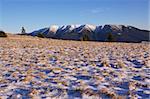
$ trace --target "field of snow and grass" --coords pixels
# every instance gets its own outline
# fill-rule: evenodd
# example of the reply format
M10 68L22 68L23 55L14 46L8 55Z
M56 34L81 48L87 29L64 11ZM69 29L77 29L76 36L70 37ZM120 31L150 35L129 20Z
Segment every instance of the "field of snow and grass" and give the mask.
M111 98L118 99L130 98L134 99L138 98L142 98L146 99L150 98L150 63L148 62L150 59L150 55L148 43L112 43L90 42L70 41L45 39L34 37L21 36L9 35L8 38L0 38L0 98L4 99L8 98L15 99L21 99L32 98L37 99L41 98L56 99L72 99L76 98L81 99L88 99Z

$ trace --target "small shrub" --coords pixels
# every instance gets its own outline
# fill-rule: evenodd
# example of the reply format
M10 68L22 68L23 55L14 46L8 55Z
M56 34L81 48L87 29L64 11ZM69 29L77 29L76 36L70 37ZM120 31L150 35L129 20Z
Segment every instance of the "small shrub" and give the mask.
M37 37L44 38L46 37L41 33L38 33Z
M0 37L7 37L7 35L4 31L0 31Z
M81 39L81 41L89 41L90 39L88 35L83 35Z
M115 39L112 33L109 33L107 37L107 41L111 41L109 42L114 41L115 41Z

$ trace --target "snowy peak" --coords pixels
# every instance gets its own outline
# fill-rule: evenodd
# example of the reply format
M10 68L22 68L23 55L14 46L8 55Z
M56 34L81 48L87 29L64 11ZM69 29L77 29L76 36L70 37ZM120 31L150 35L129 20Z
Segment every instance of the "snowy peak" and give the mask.
M56 25L52 25L51 27L50 25L49 32L51 32L56 33L59 27Z
M64 33L73 32L80 33L84 30L93 31L96 29L96 26L87 24L83 25L64 25L58 28L57 32L60 33L58 32Z
M86 24L81 26L85 27L84 28L88 29L95 30L96 26L94 25Z
M105 30L111 29L112 30L122 30L122 25L106 25L102 28Z
M88 24L83 25L80 27L84 27L81 29L85 29L90 31L94 31L96 28L96 26Z
M78 27L75 25L65 25L67 26L62 26L64 27L60 29L63 29L60 31L64 31L66 34L66 32L70 32L76 28Z

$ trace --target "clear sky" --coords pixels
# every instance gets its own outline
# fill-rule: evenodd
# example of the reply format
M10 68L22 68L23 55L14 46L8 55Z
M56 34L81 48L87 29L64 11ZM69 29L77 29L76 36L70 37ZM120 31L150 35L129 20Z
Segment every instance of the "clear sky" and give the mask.
M45 27L49 27L51 25L58 25L77 24L92 24L96 25L113 24L119 24L130 25L143 29L150 29L149 20L150 13L149 8L150 3L149 2L150 0L0 0L0 29L1 29L8 32L20 32L21 27L24 26L28 33L38 29Z

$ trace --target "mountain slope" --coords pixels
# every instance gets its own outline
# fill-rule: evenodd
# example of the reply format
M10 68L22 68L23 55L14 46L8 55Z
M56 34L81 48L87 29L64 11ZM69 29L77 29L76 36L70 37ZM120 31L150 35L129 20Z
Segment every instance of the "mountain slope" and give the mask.
M114 41L123 42L134 42L149 41L149 36L150 32L146 30L142 30L134 27L133 26L115 25L111 25L97 26L86 24L84 25L71 25L57 26L52 26L48 28L44 28L30 33L30 35L35 36L39 35L38 34L38 33L42 33L45 37L50 38L64 39L71 40L81 40L86 34L86 38L87 36L89 40L98 41L108 41L108 35L111 33L114 39Z

